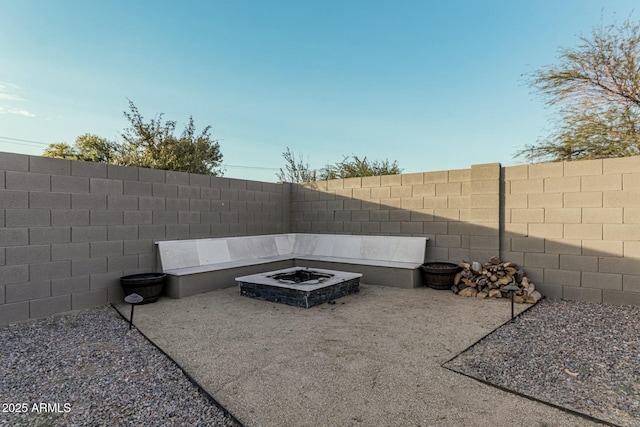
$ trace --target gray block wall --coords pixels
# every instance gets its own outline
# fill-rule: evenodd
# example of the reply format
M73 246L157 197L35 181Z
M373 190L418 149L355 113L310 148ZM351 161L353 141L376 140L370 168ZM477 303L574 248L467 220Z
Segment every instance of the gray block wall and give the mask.
M442 261L483 258L495 254L499 249L499 196L500 164L474 165L469 169L335 180L298 185L292 183L291 198L291 232L416 236L429 237L427 255L427 261Z
M282 190L289 185L222 178L203 175L46 158L0 152L0 324L8 323L118 301L123 297L119 282L120 276L156 270L155 240L199 238L288 232L288 206Z
M428 236L427 260L456 261L461 259L483 261L494 254L523 266L532 280L548 296L609 303L640 305L640 157L504 167L499 164L474 165L467 169L335 180L305 184L275 184L158 170L0 153L0 324L104 304L122 299L118 278L124 275L155 270L157 264L153 241L162 240L296 232Z
M470 169L327 181L291 186L291 232L425 236L429 237L427 260L457 262L461 260L486 262L490 256L495 255L524 267L528 275L546 296L607 303L640 305L640 157L623 158L504 167L499 164L472 165Z

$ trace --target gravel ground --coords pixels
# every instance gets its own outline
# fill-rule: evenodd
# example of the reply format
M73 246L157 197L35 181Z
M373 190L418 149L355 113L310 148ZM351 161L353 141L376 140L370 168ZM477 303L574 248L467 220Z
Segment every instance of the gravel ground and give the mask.
M640 307L618 306L559 300L543 300L511 323L505 325L494 332L444 366L468 375L541 400L574 410L622 426L640 426Z
M185 376L180 369L141 335L135 328L129 332L128 325L110 306L67 315L53 317L0 327L0 426L160 426L233 426L237 425L203 395Z
M77 313L0 327L0 426L84 426L88 425L175 426L236 426L185 377L181 370L134 329L129 331L127 323L109 306ZM640 308L555 300L543 300L511 323L505 325L445 365L449 368L523 394L599 418L621 426L640 426Z

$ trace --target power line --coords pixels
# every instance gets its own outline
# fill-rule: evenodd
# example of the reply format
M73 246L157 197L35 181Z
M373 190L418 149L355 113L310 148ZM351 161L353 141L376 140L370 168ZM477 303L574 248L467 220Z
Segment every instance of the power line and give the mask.
M12 138L8 137L0 136L0 139L5 140L7 141L0 141L2 142L12 144L20 145L19 142L22 143L27 143L31 145L35 144L41 146L46 146L50 145L50 144L38 141L27 140L21 139Z
M45 146L49 146L50 144L38 141L29 140L13 138L2 136L0 136L0 142L3 143L18 145L24 145L25 143L29 145ZM235 165L223 164L222 167L225 168L242 169L265 170L279 170L279 168L269 167L254 166L242 165Z
M268 170L279 170L279 168L267 167L252 166L234 165L222 164L221 167L226 168L247 169Z

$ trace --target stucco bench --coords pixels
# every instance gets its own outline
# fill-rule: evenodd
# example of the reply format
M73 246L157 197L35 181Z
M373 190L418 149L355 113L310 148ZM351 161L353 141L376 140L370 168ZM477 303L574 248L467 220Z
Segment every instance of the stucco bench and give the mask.
M410 288L422 285L420 267L425 258L427 237L366 236L290 233L286 234L166 241L157 241L159 257L163 272L167 274L168 281L165 292L170 297L179 298L203 292L235 286L235 277L298 266L321 268L362 273L362 283Z

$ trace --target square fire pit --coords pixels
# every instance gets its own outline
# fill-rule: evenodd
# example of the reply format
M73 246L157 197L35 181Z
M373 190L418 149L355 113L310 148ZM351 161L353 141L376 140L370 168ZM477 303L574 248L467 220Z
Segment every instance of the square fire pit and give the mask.
M299 267L285 269L234 278L239 283L241 295L253 298L307 308L327 302L358 291L360 278L363 274L313 268Z

